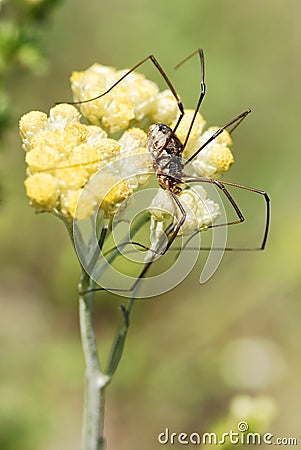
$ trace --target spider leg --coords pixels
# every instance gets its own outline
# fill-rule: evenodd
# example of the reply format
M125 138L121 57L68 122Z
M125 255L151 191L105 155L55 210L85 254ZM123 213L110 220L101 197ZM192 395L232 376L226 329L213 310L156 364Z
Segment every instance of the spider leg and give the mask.
M209 226L208 228L214 228L222 226L226 226L235 224L243 222L245 219L242 213L234 199L225 186L231 186L252 192L263 196L266 204L266 216L264 232L262 240L260 247L245 249L246 250L263 250L265 247L268 235L269 230L270 218L270 198L266 192L255 188L242 185L235 183L224 181L216 180L211 178L201 177L191 177L187 175L183 175L184 182L189 183L197 182L214 184L218 188L225 194L232 206L239 219L222 224L217 224ZM235 248L230 250L236 250Z
M129 289L107 288L102 287L89 289L85 291L85 293L99 291L104 290L108 290L114 292L133 292L136 288L151 266L155 260L157 255L164 255L170 247L176 238L180 228L185 221L186 217L186 213L184 208L174 192L168 191L172 197L172 198L179 209L181 214L180 218L175 226L172 224L167 230L166 235L171 234L169 239L163 250L160 250L162 243L159 242L158 246L158 250L148 249L148 247L138 243L134 242L127 242L123 244L137 244L141 247L148 250L152 251L154 253L150 260L146 263L133 284Z
M129 70L107 90L101 94L92 98L86 100L74 102L67 102L70 104L74 105L87 103L98 99L106 95L125 79L125 78L139 67L149 60L152 62L155 67L159 72L165 81L173 95L177 103L178 108L180 112L180 115L177 122L176 127L177 127L181 120L184 115L184 106L171 81L168 77L162 66L160 64L157 59L154 55L149 55L143 59L136 64ZM57 102L60 104L61 102Z
M206 92L205 75L205 70L204 53L202 49L198 49L191 54L175 66L175 70L179 67L193 56L196 54L199 54L201 65L201 83L200 81L201 90L195 109L194 114L189 127L185 140L183 144L183 150L184 150L188 141L190 134L197 115ZM175 132L178 126L178 122L173 130L173 134Z
M231 132L239 125L251 111L250 109L247 109L236 117L222 126L203 144L202 145L189 159L185 161L184 166L185 166L195 158L206 146L222 133L225 129L234 124L236 124L237 125L232 128Z
M135 281L130 288L126 289L123 289L103 287L92 288L85 290L84 294L91 292L104 291L109 290L107 291L117 292L115 293L121 292L125 293L134 291L151 266L155 260L156 255L161 254L158 252L154 251L154 254L152 258L146 263ZM138 245L142 247L142 248L153 251L153 250L148 248L148 247L141 244ZM132 243L133 245L133 242L129 242L126 244ZM136 241L135 244L137 244Z
M184 223L186 219L187 214L183 206L177 196L173 192L169 191L168 191L172 197L172 198L174 202L177 206L181 214L180 218L175 226L171 225L170 229L171 235L165 247L159 254L164 255L170 247L176 238L181 227Z

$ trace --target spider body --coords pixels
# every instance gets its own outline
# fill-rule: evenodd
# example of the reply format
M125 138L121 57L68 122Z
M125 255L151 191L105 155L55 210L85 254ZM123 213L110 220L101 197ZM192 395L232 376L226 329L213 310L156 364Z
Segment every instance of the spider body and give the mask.
M147 139L147 147L152 158L153 162L153 167L160 185L164 189L176 194L182 191L181 187L179 186L183 177L183 171L184 165L182 161L183 145L181 142L173 132L171 128L164 124L160 123L156 123L149 128Z

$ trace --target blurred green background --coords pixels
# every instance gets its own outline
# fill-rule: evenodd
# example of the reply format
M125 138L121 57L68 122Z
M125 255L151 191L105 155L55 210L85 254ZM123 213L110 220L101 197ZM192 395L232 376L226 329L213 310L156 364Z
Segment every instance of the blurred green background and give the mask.
M237 161L225 179L267 190L272 200L272 226L267 248L263 253L227 253L213 278L203 286L199 284L200 267L196 267L182 284L167 294L137 303L123 360L108 391L105 430L109 450L152 450L160 447L156 436L167 427L176 432L207 431L220 427L224 432L237 424L230 409L239 396L265 397L274 414L268 412L269 408L260 408L254 421L275 435L300 437L301 416L300 303L300 226L301 214L299 190L301 155L299 146L300 96L301 4L299 0L210 0L96 1L65 0L56 8L40 34L39 43L48 62L48 71L38 75L16 69L7 79L7 89L15 119L1 143L1 173L2 194L0 230L1 262L0 282L1 302L0 325L1 352L0 369L0 448L4 450L80 450L84 367L79 338L76 289L79 271L65 228L52 216L34 214L23 192L24 160L17 128L17 120L23 114L33 109L48 111L55 101L71 99L68 77L73 70L83 70L96 61L121 68L128 67L153 52L171 76L186 106L193 107L199 88L199 65L195 58L175 73L172 68L179 61L199 47L205 50L207 93L202 110L208 124L222 124L249 106L253 112L235 134L234 153ZM120 318L118 308L120 298L106 293L98 296L96 320L101 350L106 352ZM231 235L232 245L252 245L260 235L263 225L262 201L248 209L248 199L242 195L239 203L248 216L247 223L237 227ZM162 82L150 65L145 65L143 72L164 87ZM241 412L241 421L249 415Z

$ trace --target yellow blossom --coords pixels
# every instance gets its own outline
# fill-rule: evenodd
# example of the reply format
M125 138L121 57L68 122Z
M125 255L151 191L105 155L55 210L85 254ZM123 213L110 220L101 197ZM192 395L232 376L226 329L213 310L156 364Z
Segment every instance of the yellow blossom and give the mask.
M228 147L224 147L220 145L213 145L210 154L210 159L216 166L218 172L226 171L230 168L234 161L234 159L233 155L231 151Z
M146 144L147 138L145 131L151 123L157 122L164 123L173 128L177 122L179 111L176 99L169 89L160 93L157 85L138 73L132 72L105 95L92 101L81 103L79 107L89 124L81 123L81 113L72 104L59 104L49 110L49 116L39 111L33 111L23 116L20 121L20 132L26 156L28 178L25 182L27 193L34 207L40 211L59 211L69 219L85 219L91 216L97 208L102 209L106 217L112 217L123 202L138 188L146 184L153 169L153 162ZM85 71L72 73L71 80L74 100L80 102L97 97L109 89L129 71L95 64ZM198 154L193 163L194 170L198 174L210 176L217 175L229 169L234 160L230 148L232 142L229 133L225 131ZM202 190L201 194L196 188L179 193L179 197L185 206L187 217L182 229L183 234L192 229L206 227L220 215L217 205L207 198ZM197 113L183 156L188 159L218 128L213 127L203 133L205 121L201 114ZM157 221L163 221L168 217L177 217L168 193L161 191L152 205L155 209L156 203L164 209L153 214ZM194 114L194 110L185 110L185 114L176 131L177 137L184 143ZM117 140L112 138L112 132L123 131ZM129 127L134 120L135 127ZM109 134L100 126L104 126Z
M118 176L107 172L103 170L94 175L91 179L87 185L86 189L92 196L97 203L104 211L106 216L108 217L112 216L123 201L132 194L133 191L125 180L122 179Z
M179 234L190 234L199 229L206 228L214 222L220 215L219 205L211 200L207 198L207 193L202 186L194 186L194 189L185 189L179 193L178 197L186 213L186 218L184 223L181 227ZM176 225L181 216L179 209L175 204L170 194L165 190L159 190L152 202L150 206L150 212L153 218L159 222L163 222L172 218L174 222L174 225Z
M202 149L201 151L193 161L192 164L197 174L198 175L211 177L220 175L223 172L229 170L234 161L234 158L230 148L232 144L232 140L228 131L224 130L220 135ZM198 146L199 148L220 128L216 127L211 127L204 133L203 133L198 142Z
M90 102L82 103L80 107L82 114L88 119L91 124L98 125L102 124L112 133L128 127L130 121L134 119L140 120L149 113L152 108L152 103L158 91L157 86L142 75L137 73L132 73L127 77L111 91L107 94ZM126 71L118 71L111 67L102 66L98 64L94 64L84 72L73 72L71 79L71 85L74 95L75 101L83 101L97 97L106 91L124 75Z
M151 112L151 117L153 122L156 123L160 122L169 125L171 125L176 118L179 112L179 109L175 98L171 91L168 89L157 94L153 103L153 108Z
M138 121L142 120L145 116L149 115L153 109L157 94L158 94L159 90L156 84L146 79L142 74L136 72L132 72L125 80L126 86L129 98L131 102L134 106L134 115L136 120ZM125 74L127 70L123 70L118 72L119 78Z
M129 186L133 189L145 184L148 182L152 168L152 161L148 150L146 146L147 135L143 130L136 128L132 128L125 131L118 142L121 147L121 157L117 162L115 166L118 167L119 174L122 178L126 178Z
M88 192L83 189L77 189L75 190L68 190L62 193L61 198L61 210L62 214L73 219L75 218L80 220L84 220L88 218L93 214L95 206L95 201L92 195Z
M96 125L102 124L109 129L111 133L127 127L130 121L134 118L133 106L128 97L125 87L121 82L113 91L102 97L92 101L80 105L81 112L87 118L91 124ZM73 72L70 79L75 101L83 101L98 96L114 84L119 78L116 69L95 64L88 69L82 72Z
M223 130L223 132L213 141L216 143L221 145L230 146L232 145L232 139L228 131L227 130ZM218 126L214 126L209 128L208 129L206 133L207 133L211 135L218 131L219 127ZM205 138L203 135L203 140L205 140Z
M101 144L101 140L107 137L107 133L101 128L99 126L89 125L87 127L86 125L87 137L87 143L92 146L97 146Z
M49 174L45 173L37 173L27 178L24 183L25 183L26 193L32 202L33 205L39 208L42 208L46 210L51 210L56 206L58 199L58 184L56 178Z
M129 197L133 192L125 181L121 181L121 182L114 186L111 190L103 199L101 203L101 207L105 212L105 216L109 217L113 216L117 209L125 199Z
M146 133L142 130L138 128L131 128L123 133L122 137L118 141L121 146L121 152L124 153L130 153L134 150L140 147L145 147L146 149L146 141L147 137Z
M60 152L56 147L52 147L44 144L40 142L35 146L31 150L27 152L25 160L28 166L30 173L33 174L37 172L46 171L51 172L58 164L61 158Z
M54 175L57 179L59 188L63 190L68 189L75 189L82 188L86 184L90 177L89 172L85 166L79 166L79 165L67 167L63 165L62 168L59 167L53 171Z
M21 137L23 141L23 145L22 146L25 151L29 150L32 138L44 127L47 120L47 116L45 113L38 111L32 111L22 116L19 122L19 128Z
M96 203L96 196L90 195L91 199L84 194L84 189L91 178L98 170L106 166L120 156L121 146L116 140L108 138L104 130L97 126L80 124L80 113L71 105L61 104L51 109L48 118L44 113L34 112L26 114L20 121L20 132L27 151L26 158L28 178L26 184L28 195L31 199L33 206L40 210L50 211L55 208L61 210L62 214L69 218L75 218L76 204L81 197L81 204L77 214L78 218L85 218L92 213ZM110 199L104 201L105 208L109 210L108 204L109 200L115 205L132 192L127 184L115 189L114 193L110 192ZM132 141L138 145L146 134L140 131L133 133ZM82 206L83 198L87 203L87 207ZM105 186L109 192L113 185ZM38 192L40 188L40 196Z

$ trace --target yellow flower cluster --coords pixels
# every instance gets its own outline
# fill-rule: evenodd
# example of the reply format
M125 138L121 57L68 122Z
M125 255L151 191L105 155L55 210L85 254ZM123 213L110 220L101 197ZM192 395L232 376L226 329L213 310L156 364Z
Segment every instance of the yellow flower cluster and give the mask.
M135 121L138 127L142 127L142 119L148 125L159 122L174 128L179 112L176 101L170 90L160 92L156 84L148 80L140 73L132 72L107 94L91 102L80 104L81 113L92 123L104 126L110 134L128 127L131 121ZM83 72L74 72L71 77L71 84L75 101L84 101L98 96L105 92L125 74L126 70L117 70L111 67L95 64ZM196 174L200 176L218 176L223 172L229 170L234 161L230 148L232 144L231 136L225 130L220 136L204 148L199 154L193 164ZM195 119L191 133L184 152L183 157L188 159L219 127L212 127L203 133L206 122L199 112ZM179 139L184 142L195 110L187 109L176 133Z
M158 86L154 83L148 80L141 74L136 72L132 72L107 94L90 102L80 104L81 113L88 119L90 123L103 126L110 134L128 127L131 121L135 122L136 126L144 128L145 124L149 125L153 123L161 122L170 125L176 118L179 111L174 97L169 89L159 92ZM93 98L97 97L106 91L123 76L127 73L127 70L117 70L111 67L95 64L86 70L81 72L73 72L71 79L71 85L75 101L81 102Z
M26 192L33 206L39 211L57 211L71 219L75 218L84 219L90 216L98 206L104 210L106 215L112 215L121 202L133 192L133 186L137 187L148 180L146 172L149 168L144 158L149 156L145 146L146 134L141 130L131 129L126 131L119 141L108 138L106 132L97 126L80 124L80 113L72 105L60 104L51 109L48 118L45 113L33 111L23 116L20 121L20 132L23 142L23 147L26 152L27 173L28 177L25 181ZM144 176L138 174L137 180L135 173L127 174L131 183L127 182L123 173L111 164L120 160L123 156L137 153L143 157L143 166L140 171ZM125 141L131 141L131 146L125 150L124 145ZM97 182L93 182L93 177L97 172Z
M20 132L26 154L27 172L28 177L25 181L26 192L37 211L49 211L60 213L68 219L87 219L99 208L103 210L106 217L111 217L123 201L129 197L135 189L147 183L152 166L151 158L146 146L146 135L145 130L150 124L160 122L174 128L179 114L177 103L170 90L159 92L157 85L138 73L132 72L104 96L91 101L79 104L81 112L88 121L89 125L81 123L81 115L75 107L69 104L59 104L51 109L48 117L44 112L33 111L23 116L20 121ZM80 102L94 98L110 89L127 71L95 64L85 71L72 73L71 84L74 95L74 100ZM192 162L194 173L199 176L216 176L229 169L234 160L230 149L232 142L229 132L225 131L202 150ZM218 206L207 198L204 188L201 193L194 190L184 191L180 194L181 200L187 207L187 219L182 228L183 232L194 227L205 227L219 216ZM205 120L198 112L182 157L189 158L218 128L213 127L204 132ZM175 132L183 144L194 114L194 110L186 110L183 118ZM157 199L158 204L174 215L174 207L163 192ZM123 130L119 139L113 139L111 134ZM157 220L163 220L158 212ZM207 219L209 210L212 219ZM203 200L199 201L200 194Z

